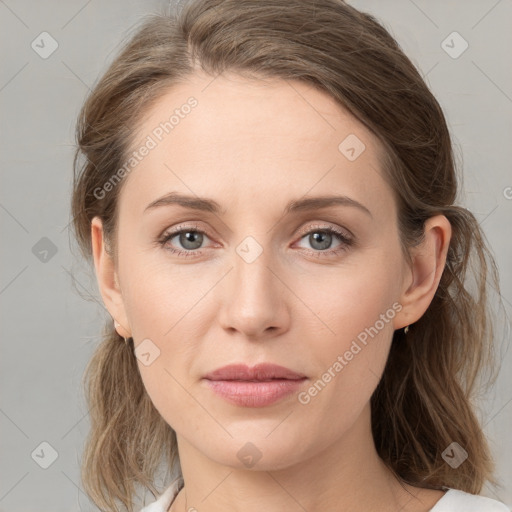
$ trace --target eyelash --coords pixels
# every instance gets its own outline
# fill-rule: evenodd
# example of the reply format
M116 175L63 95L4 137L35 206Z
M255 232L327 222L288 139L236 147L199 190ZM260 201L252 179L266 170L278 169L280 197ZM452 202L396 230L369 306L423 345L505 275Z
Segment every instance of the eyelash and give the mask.
M311 226L309 230L301 234L300 240L313 233L321 232L335 235L342 244L337 249L319 250L305 250L311 255L318 257L326 257L335 256L346 251L355 242L342 231L337 228L330 226L321 226ZM202 249L192 250L188 250L176 249L168 246L169 240L182 233L189 232L199 233L207 236L210 238L208 233L201 229L197 225L189 226L185 226L180 225L174 231L164 233L158 240L159 245L174 254L181 257L191 257L200 256ZM329 256L322 256L327 253Z

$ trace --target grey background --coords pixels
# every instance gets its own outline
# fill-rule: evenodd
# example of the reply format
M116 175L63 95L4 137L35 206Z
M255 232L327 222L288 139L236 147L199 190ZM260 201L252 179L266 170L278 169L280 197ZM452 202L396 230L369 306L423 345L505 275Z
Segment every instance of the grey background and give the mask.
M68 223L75 119L86 94L115 54L125 31L145 13L167 11L167 2L154 0L56 1L0 0L0 28L2 64L0 69L1 155L0 222L2 243L0 247L1 383L0 420L0 512L96 510L82 490L79 471L82 446L88 431L88 417L81 386L81 377L99 336L105 313L97 292L95 279L70 251ZM512 70L510 66L512 6L511 0L462 0L447 2L439 0L351 0L355 7L374 14L385 24L423 74L444 109L464 171L464 203L478 218L493 250L501 273L502 296L508 318L512 308L511 236L512 188L511 160ZM483 402L481 415L495 455L501 489L486 488L483 493L512 505L512 360L507 329L498 348L504 364L493 393ZM45 30L59 43L56 51L44 60L30 45ZM451 53L461 50L462 40L446 38L456 30L470 46L456 59L445 52L441 44L452 46ZM41 442L49 443L59 456L46 470L38 464L51 461L51 449Z

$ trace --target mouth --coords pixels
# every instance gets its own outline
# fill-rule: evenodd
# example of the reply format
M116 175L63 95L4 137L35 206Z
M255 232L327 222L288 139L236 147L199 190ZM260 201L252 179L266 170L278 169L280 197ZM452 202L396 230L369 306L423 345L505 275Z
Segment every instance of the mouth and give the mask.
M264 363L251 368L243 364L225 366L206 375L204 380L209 389L232 404L245 407L262 407L270 405L299 390L308 378L304 375L282 366Z

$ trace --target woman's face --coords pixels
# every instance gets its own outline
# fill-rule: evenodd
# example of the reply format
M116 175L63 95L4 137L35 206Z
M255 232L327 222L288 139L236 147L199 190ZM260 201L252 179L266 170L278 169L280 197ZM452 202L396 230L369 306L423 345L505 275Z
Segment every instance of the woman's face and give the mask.
M117 278L121 293L109 303L111 313L134 338L139 369L145 386L156 408L181 440L219 463L243 468L247 452L257 458L259 468L279 468L309 457L343 438L359 423L382 374L394 330L410 323L399 301L410 277L400 251L396 206L379 164L380 147L374 135L323 92L296 81L255 82L231 74L212 78L197 74L188 83L175 86L153 105L139 128L134 158L119 197L118 254ZM307 377L289 387L292 391L269 403L259 396L232 401L212 390L204 375L228 364L243 363L250 367L265 362L283 366ZM172 201L171 194L189 197L189 207ZM257 386L247 382L242 393ZM327 203L314 198L338 198ZM216 202L217 212L206 201Z

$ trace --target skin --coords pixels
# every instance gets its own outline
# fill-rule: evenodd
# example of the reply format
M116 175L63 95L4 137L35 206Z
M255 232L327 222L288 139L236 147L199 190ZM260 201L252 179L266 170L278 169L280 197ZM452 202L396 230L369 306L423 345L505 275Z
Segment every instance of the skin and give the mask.
M427 220L424 243L412 251L413 265L408 267L400 251L396 206L391 189L383 178L379 163L382 149L376 137L328 95L298 81L254 81L230 73L214 78L197 73L187 83L174 86L151 107L137 131L140 143L192 95L199 104L129 173L119 196L118 261L105 250L101 220L95 217L91 227L95 266L101 295L122 336L132 336L136 347L148 338L161 352L148 367L138 359L140 374L155 407L176 433L185 486L169 510L244 511L428 511L444 493L399 484L378 456L371 433L369 400L383 372L394 330L412 324L422 316L434 297L445 263L452 228L444 215ZM402 308L307 405L299 402L295 393L267 407L249 408L233 405L209 390L201 379L206 373L232 362L274 362L307 375L302 391L310 388L365 329L375 323L396 302ZM345 195L365 205L372 215L348 205L282 215L287 201L331 194ZM169 205L144 211L148 204L172 191L216 200L225 212L218 215ZM177 235L163 247L157 241L161 234L179 225L207 232L195 246ZM327 227L339 227L356 241L347 246L334 235L323 250L310 234ZM367 147L355 161L349 161L337 147L350 134L355 134ZM249 264L235 250L248 235L254 238L264 251ZM250 468L236 455L248 441L257 447L262 457ZM172 254L167 247L191 251L201 244L192 258Z

